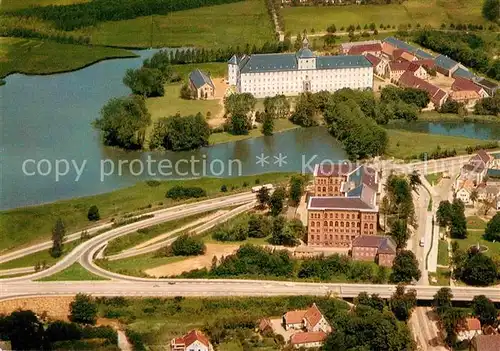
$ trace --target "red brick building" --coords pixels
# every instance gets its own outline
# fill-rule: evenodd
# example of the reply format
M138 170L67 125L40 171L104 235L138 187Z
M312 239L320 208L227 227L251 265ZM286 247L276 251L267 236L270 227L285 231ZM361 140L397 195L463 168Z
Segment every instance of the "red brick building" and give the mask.
M367 261L375 261L381 266L392 267L393 261L396 255L396 244L390 237L373 235L362 235L356 238L355 238L352 244L352 256L354 260Z
M358 166L350 164L338 164L334 165L317 165L314 172L314 195L308 199L308 245L322 247L350 247L353 240L360 235L373 235L377 234L378 210L376 203L378 188L378 174L374 169L363 166Z

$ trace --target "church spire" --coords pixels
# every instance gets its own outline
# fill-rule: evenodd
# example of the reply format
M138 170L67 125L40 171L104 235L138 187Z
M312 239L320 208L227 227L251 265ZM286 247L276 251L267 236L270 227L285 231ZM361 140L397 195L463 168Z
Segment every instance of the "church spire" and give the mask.
M304 48L309 48L309 41L307 37L307 33L305 31L303 35L302 46Z

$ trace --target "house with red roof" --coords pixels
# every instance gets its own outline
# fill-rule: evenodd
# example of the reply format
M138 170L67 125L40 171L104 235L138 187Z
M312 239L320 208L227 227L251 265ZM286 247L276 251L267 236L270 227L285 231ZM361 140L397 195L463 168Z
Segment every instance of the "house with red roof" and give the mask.
M428 79L428 75L427 71L423 66L418 64L415 62L411 62L409 66L408 67L407 71L412 72L414 76L424 80Z
M451 89L454 91L474 91L482 98L488 97L489 96L485 89L479 85L472 81L468 79L460 77L456 77L452 85Z
M396 255L396 245L392 238L386 236L370 235L361 235L353 240L351 254L354 260L377 262L380 266L391 267Z
M452 91L449 95L449 99L458 103L464 104L463 105L467 108L471 109L470 108L474 107L477 102L481 99L481 97L476 91L472 90L462 90L460 91Z
M329 333L333 330L315 303L311 307L306 310L298 310L290 311L284 314L282 318L285 330L295 329L296 330L302 330L304 329L309 332L317 332L321 331L325 333Z
M384 76L386 71L386 67L388 66L388 61L379 57L376 56L370 53L369 53L365 56L372 65L374 70L374 73L378 75L379 76Z
M406 61L400 62L391 61L388 65L386 71L386 75L391 81L396 82L398 81L403 73L407 71L409 66L410 66L410 62Z
M213 351L213 347L209 340L201 331L197 330L192 330L184 336L172 339L170 345L171 351Z
M317 332L301 332L294 334L290 337L290 343L293 347L297 349L302 348L320 348L323 344L327 337L327 334L322 331Z
M457 341L471 340L475 337L482 334L481 322L476 318L466 318L457 328Z
M376 56L380 56L382 52L382 45L379 43L371 43L367 44L355 45L351 47L350 47L347 53L349 55L367 55L368 53L372 54Z
M392 57L395 62L410 62L418 60L418 58L409 52L403 49L395 49L393 52L393 53Z

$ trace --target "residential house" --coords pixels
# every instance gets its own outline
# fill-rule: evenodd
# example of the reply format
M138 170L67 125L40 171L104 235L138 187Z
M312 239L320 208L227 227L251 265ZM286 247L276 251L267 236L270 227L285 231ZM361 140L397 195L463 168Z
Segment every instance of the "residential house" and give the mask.
M427 71L423 66L418 64L412 61L408 67L407 71L412 72L414 76L421 79L426 80L428 79L428 75Z
M293 334L290 338L290 343L295 349L304 348L320 348L323 344L327 337L327 334L322 331L317 332L302 332Z
M498 91L500 88L500 86L497 84L493 82L483 78L482 79L476 80L476 84L477 84L485 89L484 90L488 93L489 96L493 96L497 90Z
M192 330L185 335L181 337L172 339L170 344L171 348L171 351L213 351L212 345L209 340L201 331L197 330Z
M396 255L396 245L392 238L384 236L370 235L361 235L353 240L352 245L352 250L351 254L354 260L363 261L372 261L376 262L381 266L392 267L393 261Z
M370 62L372 64L374 71L374 73L378 75L379 76L384 76L386 71L386 67L388 66L388 61L386 61L386 60L369 53L365 56Z
M471 193L469 189L462 187L457 191L455 195L457 199L461 200L465 205L467 205L471 203L470 197Z
M457 340L462 341L467 340L471 340L475 337L482 334L481 323L478 318L466 318L461 325L458 326L457 335Z
M453 60L445 55L440 55L435 58L435 62L437 71L444 75L448 77L451 77L454 72L460 67L465 68L457 62Z
M489 167L492 163L494 158L485 151L484 150L480 150L460 169L460 174L455 183L455 189L459 189L468 179L476 186L483 182L483 180L487 173Z
M460 77L456 77L452 85L451 89L454 91L475 91L482 98L487 97L489 96L485 89L477 84L473 81L465 78Z
M398 85L404 87L408 87L415 88L427 91L430 97L430 103L428 108L433 108L433 107L437 109L442 106L446 100L448 94L442 89L418 77L414 76L412 72L406 70L401 76L398 81Z
M379 190L378 173L372 168L347 164L338 164L332 165L324 164L315 166L315 196L310 196L307 204L308 216L308 245L314 247L350 247L353 240L360 235L375 235L377 231L378 215L378 208L376 201Z
M403 74L403 73L407 71L410 65L410 62L405 61L401 62L398 62L390 61L387 67L386 76L393 82L397 82Z
M311 307L306 310L298 310L290 311L284 314L282 318L283 324L285 330L305 330L309 332L320 332L329 333L333 330L315 303Z
M341 45L341 53L345 55L347 55L352 48L361 46L372 45L380 45L380 52L382 49L382 44L380 40L369 40L367 41L362 41L343 43ZM375 47L377 46L372 46Z
M410 62L418 60L418 58L409 52L403 49L394 49L392 57L393 61L400 62Z
M476 91L470 90L462 90L458 91L452 91L449 95L449 99L458 103L464 104L463 105L467 108L473 108L477 102L481 99L481 97Z
M212 80L209 75L202 71L197 69L190 73L189 78L189 84L192 91L194 92L197 99L206 99L213 98L215 94L215 86Z
M493 335L478 335L472 339L472 341L470 345L470 349L474 351L496 351L500 350L500 334Z

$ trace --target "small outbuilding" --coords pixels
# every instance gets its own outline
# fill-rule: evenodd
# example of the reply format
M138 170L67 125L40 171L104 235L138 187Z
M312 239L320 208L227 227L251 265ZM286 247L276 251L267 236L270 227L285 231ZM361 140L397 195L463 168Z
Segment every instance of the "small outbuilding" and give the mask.
M198 69L196 69L190 73L189 78L189 85L191 89L194 93L194 96L198 99L210 99L214 97L215 93L215 86L212 80L208 74Z

